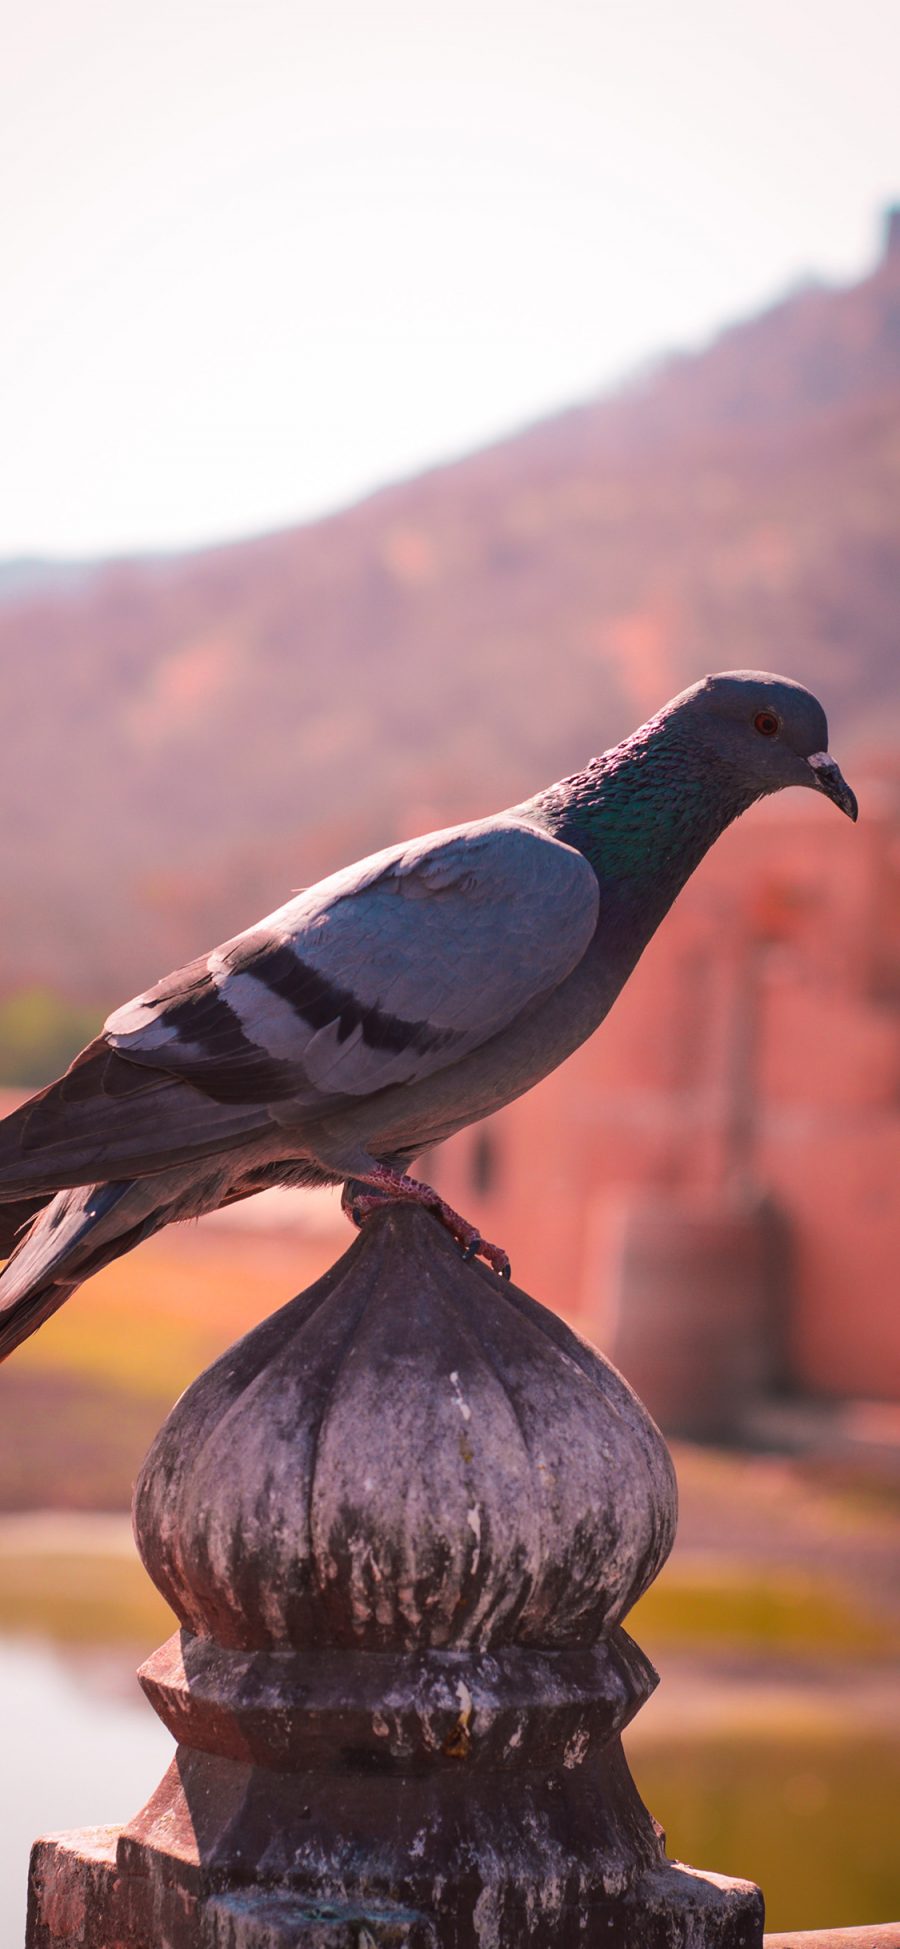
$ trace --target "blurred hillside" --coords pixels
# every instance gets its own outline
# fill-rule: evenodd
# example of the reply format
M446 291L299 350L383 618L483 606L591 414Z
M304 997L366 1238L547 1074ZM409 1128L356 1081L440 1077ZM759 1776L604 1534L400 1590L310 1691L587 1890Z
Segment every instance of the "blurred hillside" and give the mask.
M385 491L354 509L305 528L189 556L73 567L19 562L0 570L0 639L5 735L0 787L0 874L5 894L0 993L51 982L73 1001L112 1002L284 899L289 889L402 832L493 809L572 769L708 668L773 667L816 685L828 705L842 762L853 744L893 743L900 734L900 520L900 235L891 246L874 274L849 289L805 288L696 355L673 360L616 396L579 407L461 462Z

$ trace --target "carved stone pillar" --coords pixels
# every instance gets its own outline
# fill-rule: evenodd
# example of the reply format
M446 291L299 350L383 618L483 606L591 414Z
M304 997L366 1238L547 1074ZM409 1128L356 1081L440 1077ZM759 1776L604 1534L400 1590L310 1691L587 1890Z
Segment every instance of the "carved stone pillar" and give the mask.
M657 1430L621 1376L551 1314L461 1255L435 1222L416 1209L387 1209L322 1280L234 1346L183 1395L151 1449L135 1491L135 1530L146 1567L183 1627L140 1671L141 1685L180 1746L149 1804L123 1829L38 1843L33 1859L28 1949L467 1949L752 1949L762 1942L762 1901L755 1888L668 1863L660 1829L639 1801L618 1737L654 1687L657 1675L619 1622L659 1569L673 1541L676 1497L670 1458Z

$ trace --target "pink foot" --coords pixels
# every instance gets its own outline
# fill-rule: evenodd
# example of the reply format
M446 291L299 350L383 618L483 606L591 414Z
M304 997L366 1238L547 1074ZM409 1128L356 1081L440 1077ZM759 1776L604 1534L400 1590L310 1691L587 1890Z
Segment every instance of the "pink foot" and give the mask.
M342 1208L358 1228L362 1228L368 1218L388 1202L403 1202L419 1204L437 1217L461 1247L464 1259L482 1258L500 1277L508 1280L511 1276L510 1260L503 1249L483 1239L477 1229L452 1208L429 1185L379 1164L364 1177L347 1180L342 1195ZM363 1186L373 1186L373 1192L367 1195Z

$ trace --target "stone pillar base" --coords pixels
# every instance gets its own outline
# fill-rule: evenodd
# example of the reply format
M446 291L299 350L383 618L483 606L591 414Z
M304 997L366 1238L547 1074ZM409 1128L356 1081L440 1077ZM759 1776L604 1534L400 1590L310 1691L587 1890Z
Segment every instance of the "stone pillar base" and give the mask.
M662 1831L638 1796L619 1738L657 1684L653 1668L619 1623L658 1571L674 1539L677 1491L663 1439L621 1376L554 1316L485 1269L464 1262L449 1236L422 1210L387 1205L331 1273L230 1350L181 1399L152 1447L135 1494L135 1531L145 1563L182 1627L140 1670L141 1685L179 1745L163 1781L126 1827L45 1839L34 1851L27 1949L762 1949L762 1898L755 1888L669 1863Z
M132 1849L125 1873L116 1862L120 1828L103 1826L39 1840L32 1851L26 1949L132 1949L210 1949L486 1949L498 1940L492 1918L434 1917L381 1903L326 1904L276 1889L205 1890L172 1876L171 1860L148 1849L138 1873ZM624 1896L566 1908L546 1924L545 1949L756 1949L762 1938L762 1898L751 1884L667 1863L644 1873Z

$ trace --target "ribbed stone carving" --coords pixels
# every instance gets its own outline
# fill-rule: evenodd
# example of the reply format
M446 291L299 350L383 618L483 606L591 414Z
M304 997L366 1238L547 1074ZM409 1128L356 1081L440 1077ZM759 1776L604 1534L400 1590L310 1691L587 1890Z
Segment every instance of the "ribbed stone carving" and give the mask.
M187 1629L235 1649L326 1647L403 1650L534 1645L557 1647L589 1644L621 1617L655 1576L674 1540L675 1480L663 1439L621 1376L552 1315L516 1290L463 1263L448 1237L429 1220L397 1212L385 1216L315 1287L253 1332L189 1388L155 1442L138 1485L135 1510L137 1540L149 1572Z
M618 1736L656 1684L655 1672L618 1622L659 1569L673 1540L676 1487L660 1433L621 1377L556 1318L482 1266L465 1264L447 1234L420 1209L384 1210L327 1277L236 1345L183 1395L150 1451L135 1494L135 1531L146 1566L183 1626L141 1669L141 1684L179 1743L176 1761L136 1819L87 1852L56 1841L36 1850L29 1949L346 1949L759 1949L763 1916L757 1890L673 1866L628 1773ZM60 1889L73 1897L71 1934L61 1922Z

